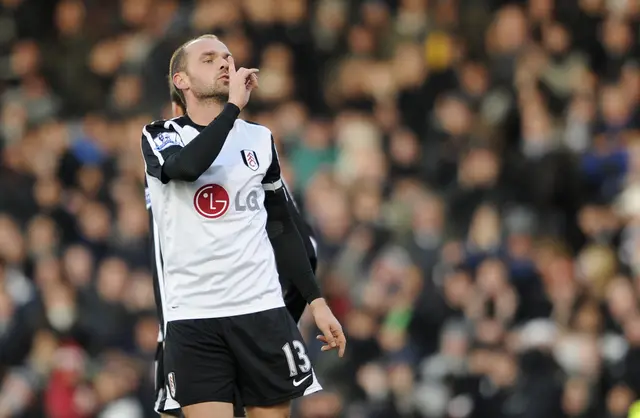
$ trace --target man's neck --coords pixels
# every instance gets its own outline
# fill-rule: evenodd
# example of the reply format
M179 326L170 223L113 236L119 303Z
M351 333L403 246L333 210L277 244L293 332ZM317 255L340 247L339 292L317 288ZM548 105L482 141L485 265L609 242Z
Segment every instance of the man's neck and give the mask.
M223 110L224 104L217 101L198 101L200 102L192 103L187 105L187 112L188 116L195 124L205 126L209 125Z

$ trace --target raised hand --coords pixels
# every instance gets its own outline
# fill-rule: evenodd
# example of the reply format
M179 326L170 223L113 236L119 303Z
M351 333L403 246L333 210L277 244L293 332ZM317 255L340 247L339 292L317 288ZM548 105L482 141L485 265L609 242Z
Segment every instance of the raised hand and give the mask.
M242 110L248 102L252 90L258 87L258 81L257 74L259 70L255 68L249 69L242 67L236 70L234 61L232 57L228 57L229 67L229 102L234 104Z

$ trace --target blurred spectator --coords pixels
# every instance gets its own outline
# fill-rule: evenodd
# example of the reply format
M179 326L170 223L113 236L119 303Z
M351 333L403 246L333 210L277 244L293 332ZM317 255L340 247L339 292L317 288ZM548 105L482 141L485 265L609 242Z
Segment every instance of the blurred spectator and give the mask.
M620 418L640 393L640 159L638 114L640 101L639 7L637 1L481 0L432 1L422 0L191 0L54 1L0 0L0 417L153 417L152 364L157 332L148 255L148 222L143 200L144 166L139 156L140 128L154 118L168 117L167 61L175 48L189 37L210 31L222 37L241 65L260 67L260 88L246 111L246 118L268 125L275 135L285 176L304 213L317 232L320 261L318 277L333 308L349 332L349 349L344 362L311 349L325 392L296 402L294 416L305 418ZM301 326L309 339L316 332L305 317Z

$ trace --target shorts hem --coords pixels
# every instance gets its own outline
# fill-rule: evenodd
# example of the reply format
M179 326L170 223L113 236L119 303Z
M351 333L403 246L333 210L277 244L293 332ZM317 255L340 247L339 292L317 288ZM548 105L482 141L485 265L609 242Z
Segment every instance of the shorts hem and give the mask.
M269 407L277 405L299 398L303 397L322 390L320 386L319 388L315 389L310 392L306 392L309 388L276 398L265 400L258 402L246 403L244 404L245 408L248 407Z
M178 418L181 416L181 409L168 409L164 410L154 409L156 413L160 414L167 415Z

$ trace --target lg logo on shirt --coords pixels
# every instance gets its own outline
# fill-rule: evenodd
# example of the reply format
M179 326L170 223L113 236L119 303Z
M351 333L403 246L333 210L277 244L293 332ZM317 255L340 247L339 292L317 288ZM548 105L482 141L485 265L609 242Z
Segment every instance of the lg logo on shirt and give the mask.
M228 210L231 205L231 200L229 194L225 188L216 184L209 184L201 187L195 194L194 199L194 206L197 212L202 216L208 219L216 219L222 217ZM243 198L239 192L235 197L234 202L235 211L242 212L250 211L255 212L260 210L258 198L258 190L252 190Z

